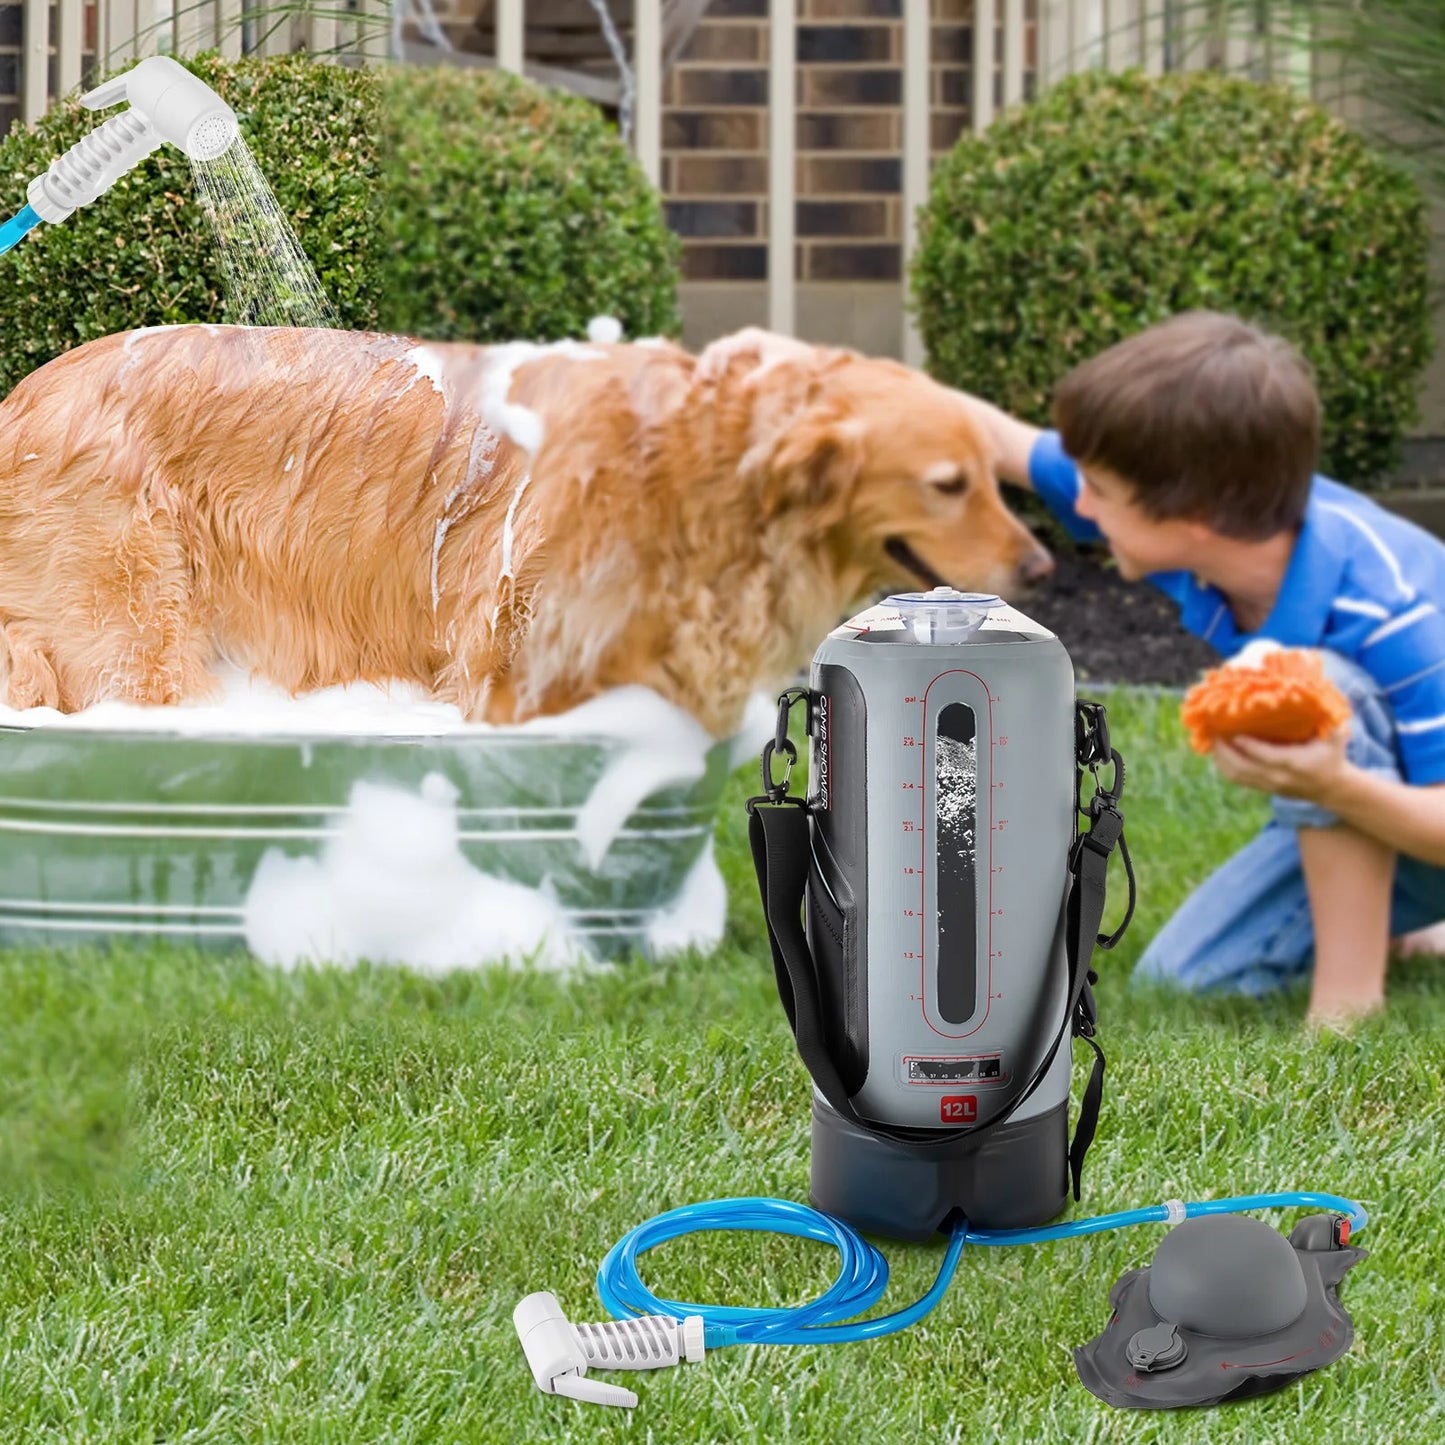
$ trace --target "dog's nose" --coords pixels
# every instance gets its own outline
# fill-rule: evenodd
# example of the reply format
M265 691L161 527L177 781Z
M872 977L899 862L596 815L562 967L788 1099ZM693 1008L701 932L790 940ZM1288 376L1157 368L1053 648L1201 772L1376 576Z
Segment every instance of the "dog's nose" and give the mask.
M1052 555L1041 546L1023 558L1019 565L1019 574L1024 583L1030 586L1038 585L1046 580L1055 570L1055 561Z

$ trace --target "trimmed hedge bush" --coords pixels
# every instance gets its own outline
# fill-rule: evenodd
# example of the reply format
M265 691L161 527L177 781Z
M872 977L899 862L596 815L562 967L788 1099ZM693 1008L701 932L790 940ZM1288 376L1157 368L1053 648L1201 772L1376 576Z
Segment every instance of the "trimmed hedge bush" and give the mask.
M384 187L386 247L381 306L386 330L417 332L436 339L553 339L584 334L587 322L599 313L618 317L627 335L675 334L681 329L676 300L680 244L664 222L661 199L596 106L502 72L395 67L386 71L387 114L394 119Z
M412 332L429 338L483 341L575 337L599 311L617 315L629 334L676 333L677 242L663 222L660 200L599 112L586 102L502 73L398 67L353 69L292 56L230 62L208 54L185 62L235 108L245 137L345 328ZM83 341L133 327L188 321L229 321L222 269L185 157L167 145L120 180L109 193L57 225L40 225L0 262L0 389L6 392L29 371ZM13 213L21 207L29 180L98 122L72 98L58 103L30 129L17 126L0 142L0 169Z
M1080 75L996 123L983 137L964 137L936 168L911 277L913 302L934 374L1039 423L1047 419L1052 386L1073 366L1140 329L1181 311L1204 308L1233 312L1290 338L1315 367L1325 415L1322 467L1344 481L1376 477L1397 461L1401 435L1417 416L1417 382L1431 351L1425 203L1417 185L1321 109L1290 90L1203 72L1153 79L1130 73Z

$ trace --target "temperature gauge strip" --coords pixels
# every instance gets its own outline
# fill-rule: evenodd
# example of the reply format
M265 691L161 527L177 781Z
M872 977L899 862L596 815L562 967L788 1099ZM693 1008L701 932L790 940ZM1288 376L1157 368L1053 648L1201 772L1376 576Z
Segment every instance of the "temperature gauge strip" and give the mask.
M1001 1054L988 1055L937 1057L903 1056L901 1061L904 1081L909 1084L934 1085L952 1085L961 1083L994 1084L1005 1082L1007 1077L1003 1071Z

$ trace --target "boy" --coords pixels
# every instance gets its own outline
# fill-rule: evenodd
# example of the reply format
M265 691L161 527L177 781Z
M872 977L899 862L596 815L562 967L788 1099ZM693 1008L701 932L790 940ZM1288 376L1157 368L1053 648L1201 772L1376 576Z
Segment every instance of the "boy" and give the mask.
M1306 364L1288 345L1229 316L1191 312L1136 335L1076 369L1057 387L1053 411L1058 430L1042 432L973 397L966 398L997 447L999 476L1036 491L1076 540L1106 539L1125 580L1147 579L1179 603L1183 625L1228 657L1255 638L1323 650L1325 669L1351 701L1355 718L1333 737L1303 745L1276 745L1244 737L1211 753L1222 776L1272 795L1272 817L1260 835L1204 882L1149 944L1135 975L1193 988L1266 993L1313 969L1310 1022L1341 1022L1382 1006L1390 936L1417 932L1445 917L1445 545L1358 493L1313 473L1319 445L1319 402ZM1418 935L1406 945L1439 946L1445 938Z

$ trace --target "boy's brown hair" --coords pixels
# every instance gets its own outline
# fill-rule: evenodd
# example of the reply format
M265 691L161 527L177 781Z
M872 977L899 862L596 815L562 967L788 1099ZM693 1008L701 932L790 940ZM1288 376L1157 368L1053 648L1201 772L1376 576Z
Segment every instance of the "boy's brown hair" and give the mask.
M1069 373L1056 388L1052 410L1066 452L1079 463L1104 467L1131 485L1135 502L1153 519L1196 518L1225 536L1258 541L1301 524L1319 451L1320 407L1310 367L1290 344L1229 315L1200 311L1181 314L1117 344Z

